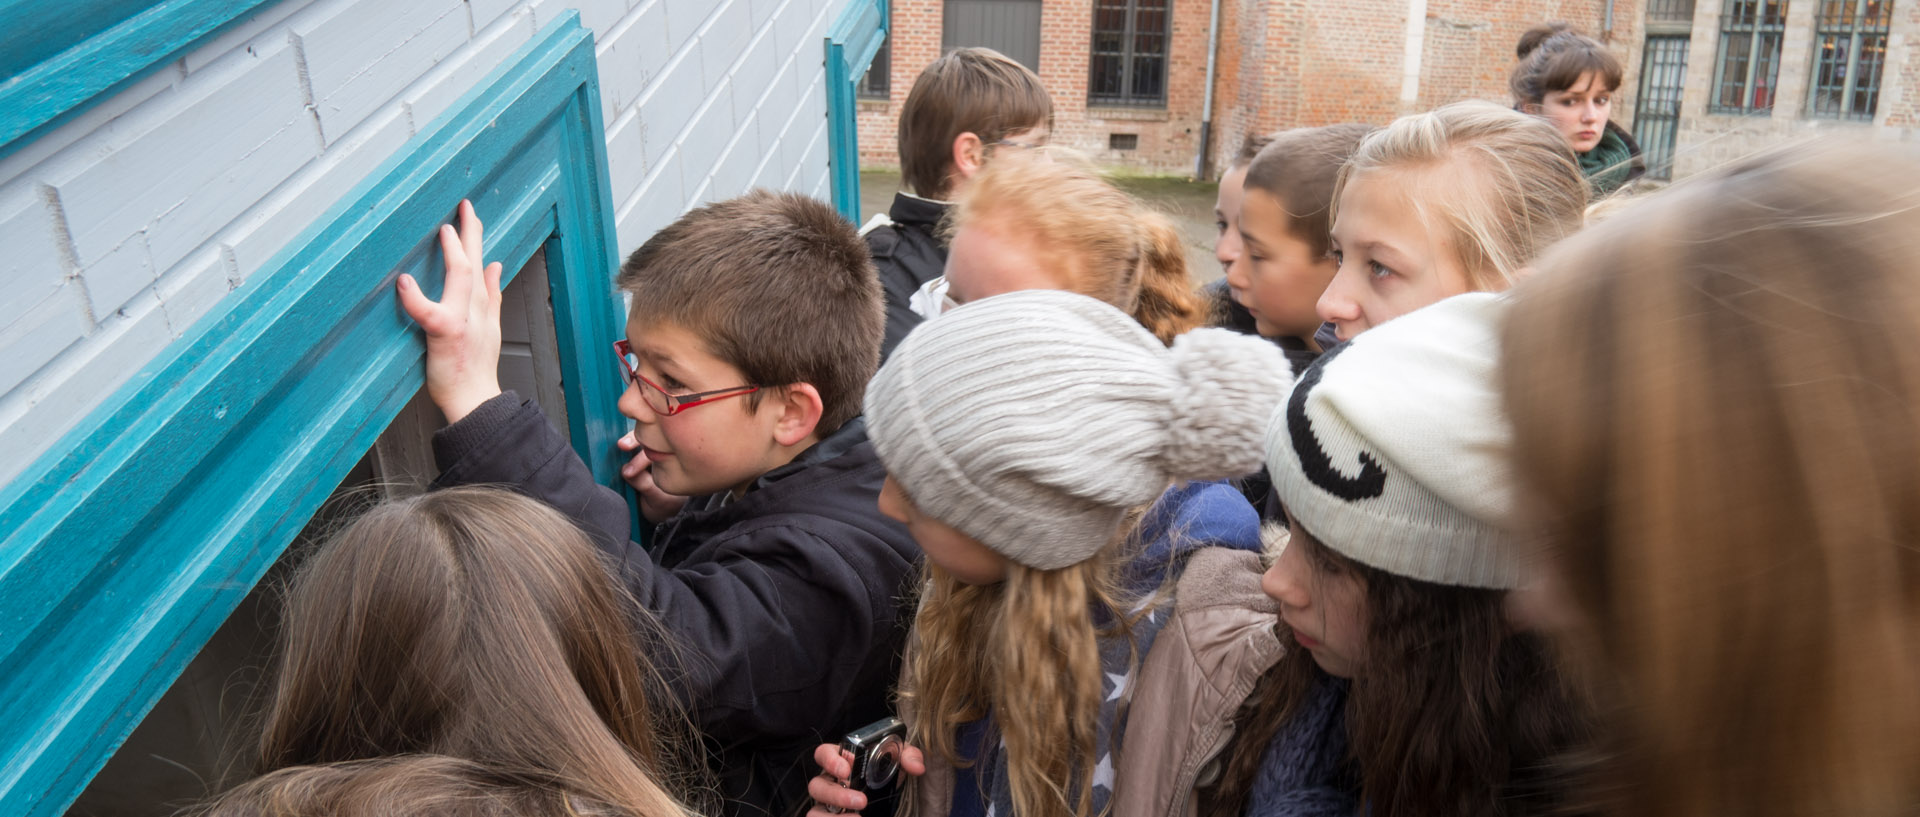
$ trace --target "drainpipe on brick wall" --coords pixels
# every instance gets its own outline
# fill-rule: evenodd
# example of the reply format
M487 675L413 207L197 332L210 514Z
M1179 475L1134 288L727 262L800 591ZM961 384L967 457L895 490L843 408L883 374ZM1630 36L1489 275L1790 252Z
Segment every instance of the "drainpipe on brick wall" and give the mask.
M1613 30L1613 23L1615 4L1615 0L1607 0L1605 7L1605 17L1603 21L1602 34L1602 42L1610 43Z
M1206 180L1211 143L1217 53L1219 42L1219 32L1221 0L1213 0L1211 7L1203 113L1198 153L1194 178L1198 180Z

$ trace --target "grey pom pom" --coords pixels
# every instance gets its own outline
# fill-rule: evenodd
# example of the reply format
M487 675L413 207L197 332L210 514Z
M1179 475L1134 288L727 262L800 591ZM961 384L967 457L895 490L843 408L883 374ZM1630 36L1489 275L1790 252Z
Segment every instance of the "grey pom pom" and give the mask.
M1251 473L1261 467L1265 452L1265 433L1269 416L1285 399L1294 377L1280 349L1268 341L1222 329L1198 329L1177 337L1171 349L1171 361L1181 385L1173 391L1166 439L1161 452L1163 466L1170 477L1183 480L1218 479Z

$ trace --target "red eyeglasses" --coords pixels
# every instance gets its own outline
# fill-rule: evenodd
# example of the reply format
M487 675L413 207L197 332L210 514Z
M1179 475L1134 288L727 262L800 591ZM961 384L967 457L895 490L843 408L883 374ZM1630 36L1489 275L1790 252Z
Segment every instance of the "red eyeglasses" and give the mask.
M662 387L640 374L638 367L639 360L627 340L618 340L613 345L623 373L628 383L640 383L639 392L644 402L657 414L664 416L672 416L692 407L733 397L757 392L761 387L755 384L681 395L671 394Z

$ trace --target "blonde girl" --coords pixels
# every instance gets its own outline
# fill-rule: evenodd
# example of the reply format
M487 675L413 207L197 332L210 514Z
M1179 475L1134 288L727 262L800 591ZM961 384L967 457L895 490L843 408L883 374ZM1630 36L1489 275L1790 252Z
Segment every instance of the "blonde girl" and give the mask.
M680 783L664 731L683 723L641 657L642 643L660 643L661 635L628 624L643 619L636 605L622 595L588 539L561 514L529 498L497 489L457 488L379 505L343 530L302 566L287 597L275 677L254 767L259 776L208 806L209 814L295 814L492 813L454 808L472 797L511 806L519 815L679 815L687 811L671 789Z
M1514 284L1532 257L1580 227L1588 198L1587 185L1564 138L1542 120L1485 102L1463 102L1403 118L1366 138L1342 170L1335 191L1329 250L1338 269L1317 304L1318 315L1328 323L1317 336L1323 348L1445 297L1472 291L1501 291Z
M919 815L1019 814L1025 817L1180 814L1192 807L1189 793L1241 700L1278 651L1271 613L1258 592L1258 517L1236 491L1222 483L1183 481L1224 477L1256 468L1264 419L1289 380L1277 348L1261 340L1218 329L1194 330L1167 348L1128 316L1099 301L1060 291L1023 291L972 302L918 328L886 363L867 393L871 435L889 473L880 507L905 523L927 555L927 581L899 694L911 744L924 753L925 769L910 795ZM832 745L815 753L826 773L809 786L822 805L861 808L866 798L839 785L849 770Z
M949 217L951 239L944 282L950 303L964 303L1002 293L1028 289L1061 289L1099 299L1131 315L1163 342L1207 322L1207 306L1193 290L1183 237L1171 221L1112 185L1083 159L1055 149L1004 150L964 187Z
M1644 199L1541 258L1505 332L1504 402L1515 426L1518 470L1540 503L1551 592L1538 607L1561 634L1605 706L1610 763L1594 790L1597 809L1608 814L1905 817L1920 813L1920 275L1920 159L1910 147L1839 142L1755 156Z

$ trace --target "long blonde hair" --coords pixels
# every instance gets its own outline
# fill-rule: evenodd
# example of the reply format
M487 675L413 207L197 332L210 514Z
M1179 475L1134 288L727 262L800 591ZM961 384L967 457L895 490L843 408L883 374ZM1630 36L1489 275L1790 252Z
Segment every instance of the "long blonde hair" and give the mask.
M1618 762L1604 774L1601 806L1620 815L1912 815L1920 810L1920 274L1920 157L1905 147L1840 143L1762 155L1649 197L1540 259L1536 276L1521 288L1503 341L1505 401L1515 426L1520 482L1538 492L1556 582L1570 607L1568 642L1607 703Z
M641 651L642 645L664 649L665 635L619 587L584 534L558 512L532 499L498 489L468 487L381 504L348 526L302 566L287 599L285 623L256 766L258 774L419 754L437 755L475 764L486 774L601 803L619 815L679 814L684 808L668 787L684 780L673 757L681 745L662 737L687 724ZM336 768L337 775L417 773L458 781L464 767L362 764ZM298 789L336 773L267 777ZM248 788L250 798L283 796L265 783Z
M1099 643L1106 638L1128 638L1142 604L1121 587L1120 570L1138 553L1138 523L1144 508L1130 512L1120 535L1093 557L1066 568L1039 571L1010 561L1007 579L992 585L963 584L930 560L926 564L927 581L911 643L911 685L899 694L913 710L909 741L954 766L964 764L954 740L956 727L992 714L1005 745L1008 782L1015 812L1025 817L1088 817L1104 678ZM1100 611L1104 626L1089 611Z
M1018 231L1049 256L1046 261L1065 276L1069 290L1104 301L1130 314L1164 343L1207 322L1208 305L1193 290L1184 239L1172 221L1111 184L1085 159L1059 149L1002 149L967 185L955 203L946 228L952 233L969 223L994 222Z
M1446 168L1455 171L1448 185L1421 185L1421 191L1446 190L1446 195L1415 197L1414 204L1431 231L1449 233L1474 291L1502 291L1517 281L1520 271L1542 251L1580 228L1589 195L1587 183L1565 138L1543 120L1482 101L1452 103L1425 113L1405 116L1368 136L1342 168L1333 195L1333 219L1337 220L1340 197L1354 176L1385 168L1420 170Z

